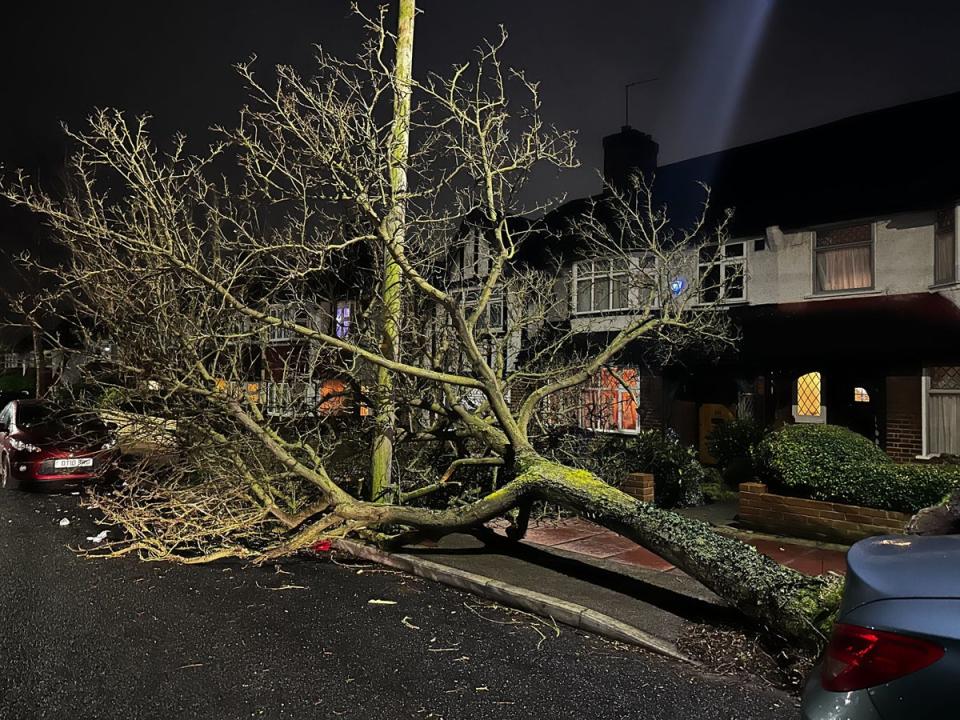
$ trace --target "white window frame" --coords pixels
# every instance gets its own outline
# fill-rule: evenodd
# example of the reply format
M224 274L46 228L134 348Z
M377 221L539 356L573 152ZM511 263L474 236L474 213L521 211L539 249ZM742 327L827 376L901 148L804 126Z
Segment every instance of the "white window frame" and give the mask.
M698 304L708 305L720 303L727 304L748 302L748 255L747 248L752 239L731 239L721 244L718 249L718 259L703 261L699 256L701 248L697 247L698 281L705 277L707 271L714 266L719 266L721 275L718 290L718 296L716 300L703 300L703 288L698 287ZM742 285L742 295L738 297L727 297L728 276L735 277L732 268L739 266ZM726 247L740 244L743 250L740 255L728 257L726 253Z
M916 459L930 459L939 457L941 453L931 453L930 440L929 399L931 395L949 395L960 394L960 390L934 389L932 385L931 367L924 367L922 372L921 385L921 454Z
M639 275L644 268L641 263L642 256L637 253L619 256L605 256L575 261L571 265L570 309L571 315L581 316L620 314L640 307L640 289L634 281L634 277ZM610 283L610 307L603 309L595 309L595 297L596 279L604 279ZM626 281L627 297L626 306L613 306L613 278L624 277ZM590 310L579 310L579 281L591 279ZM626 267L621 270L613 270L613 260L626 260ZM655 288L654 307L658 307L661 288ZM659 278L654 265L655 260L651 259L651 267L654 279ZM597 263L606 263L609 268L605 271L596 269Z
M848 294L867 293L875 291L877 284L876 270L877 226L876 221L864 221L860 222L848 222L821 227L813 230L811 241L811 270L812 292L814 296L831 296ZM832 290L818 290L817 265L818 252L827 252L836 248L850 248L853 247L870 247L870 267L871 281L870 286ZM861 225L869 225L870 231L870 240L865 242L819 248L817 244L821 233Z
M508 296L503 287L497 284L493 290L484 309L483 316L478 320L477 328L499 335L506 333L509 319L508 310ZM455 290L454 295L466 314L468 314L479 300L479 296L482 291L481 285L473 285ZM491 308L495 305L499 305L501 309L501 322L495 325L491 321Z

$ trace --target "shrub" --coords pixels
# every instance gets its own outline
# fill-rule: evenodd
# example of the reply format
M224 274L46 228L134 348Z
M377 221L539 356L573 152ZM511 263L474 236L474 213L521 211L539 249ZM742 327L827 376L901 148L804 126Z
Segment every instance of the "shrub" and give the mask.
M633 435L609 435L585 432L577 429L568 429L552 435L543 445L541 452L551 459L590 471L613 486L619 486L627 474L634 472L651 472L655 478L655 504L664 507L681 507L699 504L702 500L700 488L704 478L704 469L697 460L695 450L681 444L675 434L669 431L665 434L655 430L645 430Z
M774 489L815 499L841 502L880 509L911 513L938 502L954 487L960 487L960 469L946 465L918 464L895 464L870 440L843 427L828 425L797 425L787 426L765 438L755 450L754 458L760 477Z
M753 450L762 441L766 434L766 429L763 424L751 418L742 418L718 424L706 439L709 451L716 460L725 480L729 483L735 484L749 480L755 475L753 460Z

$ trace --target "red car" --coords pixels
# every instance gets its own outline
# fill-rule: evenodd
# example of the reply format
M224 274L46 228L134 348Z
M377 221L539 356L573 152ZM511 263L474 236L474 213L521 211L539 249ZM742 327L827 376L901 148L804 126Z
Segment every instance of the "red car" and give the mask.
M105 425L93 415L73 413L36 400L18 400L8 403L0 413L0 483L4 487L26 487L56 489L73 486L102 477L111 467L115 458L114 441L110 436Z

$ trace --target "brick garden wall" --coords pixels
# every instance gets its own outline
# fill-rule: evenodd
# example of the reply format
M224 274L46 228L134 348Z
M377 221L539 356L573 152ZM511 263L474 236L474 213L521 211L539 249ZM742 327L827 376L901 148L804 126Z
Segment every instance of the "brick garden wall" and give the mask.
M812 539L851 542L873 535L902 533L904 525L910 516L905 514L850 505L776 495L767 492L767 486L762 483L742 483L739 487L739 519L750 527L762 531Z
M630 473L624 479L620 487L623 492L635 498L644 502L650 503L654 502L655 493L654 476L648 473Z

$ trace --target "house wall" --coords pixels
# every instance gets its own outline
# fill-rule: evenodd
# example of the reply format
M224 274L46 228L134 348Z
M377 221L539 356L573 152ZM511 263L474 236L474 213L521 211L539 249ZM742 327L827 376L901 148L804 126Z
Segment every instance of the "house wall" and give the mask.
M927 291L933 283L934 233L935 213L931 211L898 215L874 220L874 289L840 293L814 294L814 241L816 233L811 230L784 232L772 227L768 232L764 249L756 250L752 241L747 243L747 302L752 305L803 302L848 295L859 296L874 294L903 294ZM957 301L955 291L950 295Z
M912 460L922 453L922 377L918 374L909 376L887 376L886 381L886 445L885 450L892 459L899 461L907 461Z

